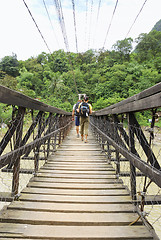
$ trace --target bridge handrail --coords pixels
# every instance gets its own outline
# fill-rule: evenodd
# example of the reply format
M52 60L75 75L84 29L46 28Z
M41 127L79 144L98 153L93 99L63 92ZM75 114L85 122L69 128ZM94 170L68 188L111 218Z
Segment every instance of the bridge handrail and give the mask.
M36 173L40 166L41 151L44 155L43 159L46 160L51 152L55 152L58 145L59 146L67 134L72 124L72 118L71 113L55 107L51 106L27 96L23 94L0 85L0 102L6 105L9 105L13 107L8 111L12 110L12 115L9 111L9 116L7 124L5 124L0 143L0 168L2 172L8 172L13 173L12 184L12 195L14 196L18 193L19 183L19 177L20 173L28 172L28 169L22 169L20 162L28 158L33 158L34 166L30 169L29 173ZM7 153L5 152L10 151ZM2 121L3 124L3 118Z
M34 148L38 146L43 144L54 135L59 133L60 132L64 129L68 127L71 123L72 122L68 122L65 126L58 129L48 134L29 143L14 150L2 156L0 156L0 169L4 167L5 166L10 163L14 164L16 160L17 157L20 157L25 154L28 150L30 151Z
M71 113L55 107L48 105L37 100L20 93L14 90L12 90L8 88L1 85L0 86L0 102L5 104L14 105L21 107L37 110L45 112L49 112L54 113L66 115L71 115Z
M135 112L142 111L154 108L161 107L161 83L159 83L154 86L147 89L139 93L120 102L112 105L103 109L93 112L92 116L93 115L98 116L113 114L121 114L131 112Z
M125 149L121 146L117 144L114 140L101 131L98 127L91 123L92 127L96 129L99 134L101 134L106 140L107 138L108 143L112 145L116 150L122 154L125 158L130 160L133 165L137 168L146 176L150 179L157 184L158 187L161 187L161 171L157 169L156 169L152 166L151 166L137 156L126 149Z

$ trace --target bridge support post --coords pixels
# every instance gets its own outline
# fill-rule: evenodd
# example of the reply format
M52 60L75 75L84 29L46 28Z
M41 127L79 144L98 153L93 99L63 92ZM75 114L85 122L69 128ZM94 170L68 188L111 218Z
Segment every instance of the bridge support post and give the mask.
M39 144L38 144L35 149L34 154L34 168L35 174L38 170L39 166L39 156L40 148ZM43 111L42 114L39 120L38 125L38 131L37 138L40 138L41 137L42 129L41 131L42 127L42 121Z
M52 113L50 113L49 116L49 122L48 133L50 133L52 128ZM50 146L51 138L47 141L47 159L49 156L50 150Z
M128 116L128 120L129 136L129 149L131 152L135 154L136 153L135 148L134 132L134 128L133 113L129 113ZM135 200L136 200L136 169L132 163L130 161L130 177L131 191L132 199Z
M25 108L21 107L18 108L18 112L17 116L19 120L19 124L17 125L16 134L16 142L14 148L15 149L16 149L21 146L22 142L23 125L23 121L25 112ZM19 180L20 164L20 156L18 155L14 163L13 168L13 172L12 189L12 196L16 195L18 192L19 184Z
M62 126L62 115L60 115L59 118L59 124L58 122L59 126L58 128L61 128ZM61 144L62 134L62 130L60 130L59 135L59 146Z
M115 115L113 116L114 122L114 134L116 141L121 143L121 139L119 133L118 123L119 123L117 115ZM116 156L115 154L116 158L116 173L119 177L120 173L120 154L118 150L116 148Z

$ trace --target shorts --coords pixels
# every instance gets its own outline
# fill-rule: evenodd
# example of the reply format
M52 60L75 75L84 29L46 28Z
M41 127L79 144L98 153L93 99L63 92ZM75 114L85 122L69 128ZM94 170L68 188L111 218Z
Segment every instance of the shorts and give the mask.
M79 126L80 125L79 116L75 116L75 126Z

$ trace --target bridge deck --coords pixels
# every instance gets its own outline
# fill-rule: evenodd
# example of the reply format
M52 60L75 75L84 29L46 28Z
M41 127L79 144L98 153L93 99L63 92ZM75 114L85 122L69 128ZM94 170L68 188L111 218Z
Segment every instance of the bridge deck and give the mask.
M21 193L19 201L15 201L10 204L7 209L2 212L0 226L0 239L54 239L75 239L79 240L84 239L153 239L152 235L143 224L139 220L136 225L129 226L130 223L136 220L138 216L134 209L134 207L131 203L131 197L121 181L116 178L114 169L110 163L107 163L106 159L99 146L94 139L90 132L89 142L85 143L76 138L75 129L72 129L69 135L58 150L55 155L50 156L48 162L41 168L36 176L32 178L27 186Z

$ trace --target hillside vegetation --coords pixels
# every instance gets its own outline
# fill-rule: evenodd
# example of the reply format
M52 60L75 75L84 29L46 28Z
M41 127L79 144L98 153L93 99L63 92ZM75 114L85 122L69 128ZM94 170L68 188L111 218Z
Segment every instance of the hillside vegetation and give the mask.
M0 62L0 84L21 92L33 98L35 98L48 104L71 112L73 104L77 101L78 95L77 93L84 93L88 95L94 110L97 110L108 106L140 92L152 86L161 81L161 32L154 30L147 34L142 33L135 41L137 44L134 52L132 52L133 39L129 38L117 41L113 46L112 51L107 51L101 48L99 51L89 50L84 53L67 53L62 50L55 51L51 55L44 52L40 54L35 58L30 58L25 61L18 61L16 54L9 56L5 56Z
M154 26L152 30L154 30L161 31L161 20L159 20Z

